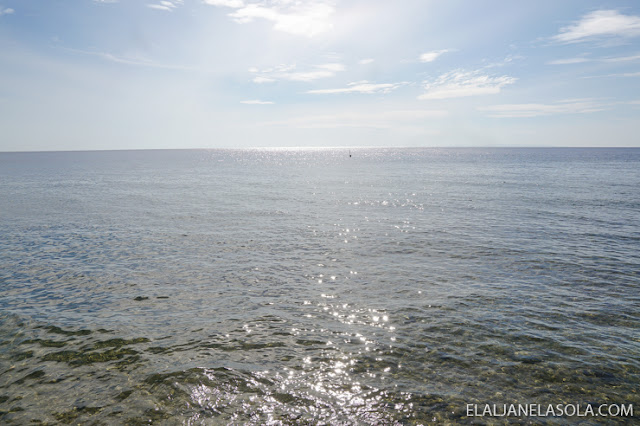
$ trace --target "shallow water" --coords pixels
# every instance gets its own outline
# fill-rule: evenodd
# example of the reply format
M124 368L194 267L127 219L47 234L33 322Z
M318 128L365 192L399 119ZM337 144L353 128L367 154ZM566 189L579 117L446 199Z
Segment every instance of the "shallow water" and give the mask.
M1 423L248 424L424 424L434 422L507 421L511 418L467 418L466 404L634 404L640 412L640 149L352 149L352 158L342 149L255 150L0 153L0 419ZM521 422L564 423L566 418L515 418ZM629 423L629 418L607 418L608 422ZM580 418L594 424L598 418Z

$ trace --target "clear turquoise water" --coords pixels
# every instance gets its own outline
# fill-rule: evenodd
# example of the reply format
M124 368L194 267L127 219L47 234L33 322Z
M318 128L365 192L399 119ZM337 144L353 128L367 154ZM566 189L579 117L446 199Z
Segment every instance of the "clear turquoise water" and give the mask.
M8 424L46 423L159 424L423 424L435 422L505 422L510 419L467 419L466 404L633 403L637 417L640 401L640 149L351 149L353 156L341 149L303 150L134 151L0 154L0 422ZM565 423L567 418L514 419L534 423ZM628 423L634 419L609 417L608 422ZM581 418L585 423L598 423L598 418Z

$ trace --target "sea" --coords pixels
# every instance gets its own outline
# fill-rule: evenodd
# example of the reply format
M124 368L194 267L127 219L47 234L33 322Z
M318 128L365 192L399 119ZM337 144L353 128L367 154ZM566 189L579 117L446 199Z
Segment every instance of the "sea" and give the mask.
M640 149L508 148L267 148L243 149L0 153L0 424L319 425L520 424L630 424L640 421Z

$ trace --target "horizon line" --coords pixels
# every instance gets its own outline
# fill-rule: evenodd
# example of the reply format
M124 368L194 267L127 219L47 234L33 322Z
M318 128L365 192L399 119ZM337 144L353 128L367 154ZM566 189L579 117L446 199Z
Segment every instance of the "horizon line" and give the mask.
M0 151L0 154L35 153L67 153L112 152L162 151L239 151L262 150L277 150L281 151L294 150L345 150L352 149L356 150L365 149L640 149L640 146L533 146L484 145L480 146L314 146L250 147L234 148L230 147L192 148L141 148L119 149L80 149L76 150L72 149L48 150Z

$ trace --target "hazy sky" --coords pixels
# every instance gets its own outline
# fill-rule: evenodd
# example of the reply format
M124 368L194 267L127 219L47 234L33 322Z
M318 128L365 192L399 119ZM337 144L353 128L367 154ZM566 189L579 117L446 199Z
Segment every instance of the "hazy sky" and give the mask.
M319 1L289 0L0 0L0 151L281 146L640 146L640 1L555 0L521 1L335 0Z

